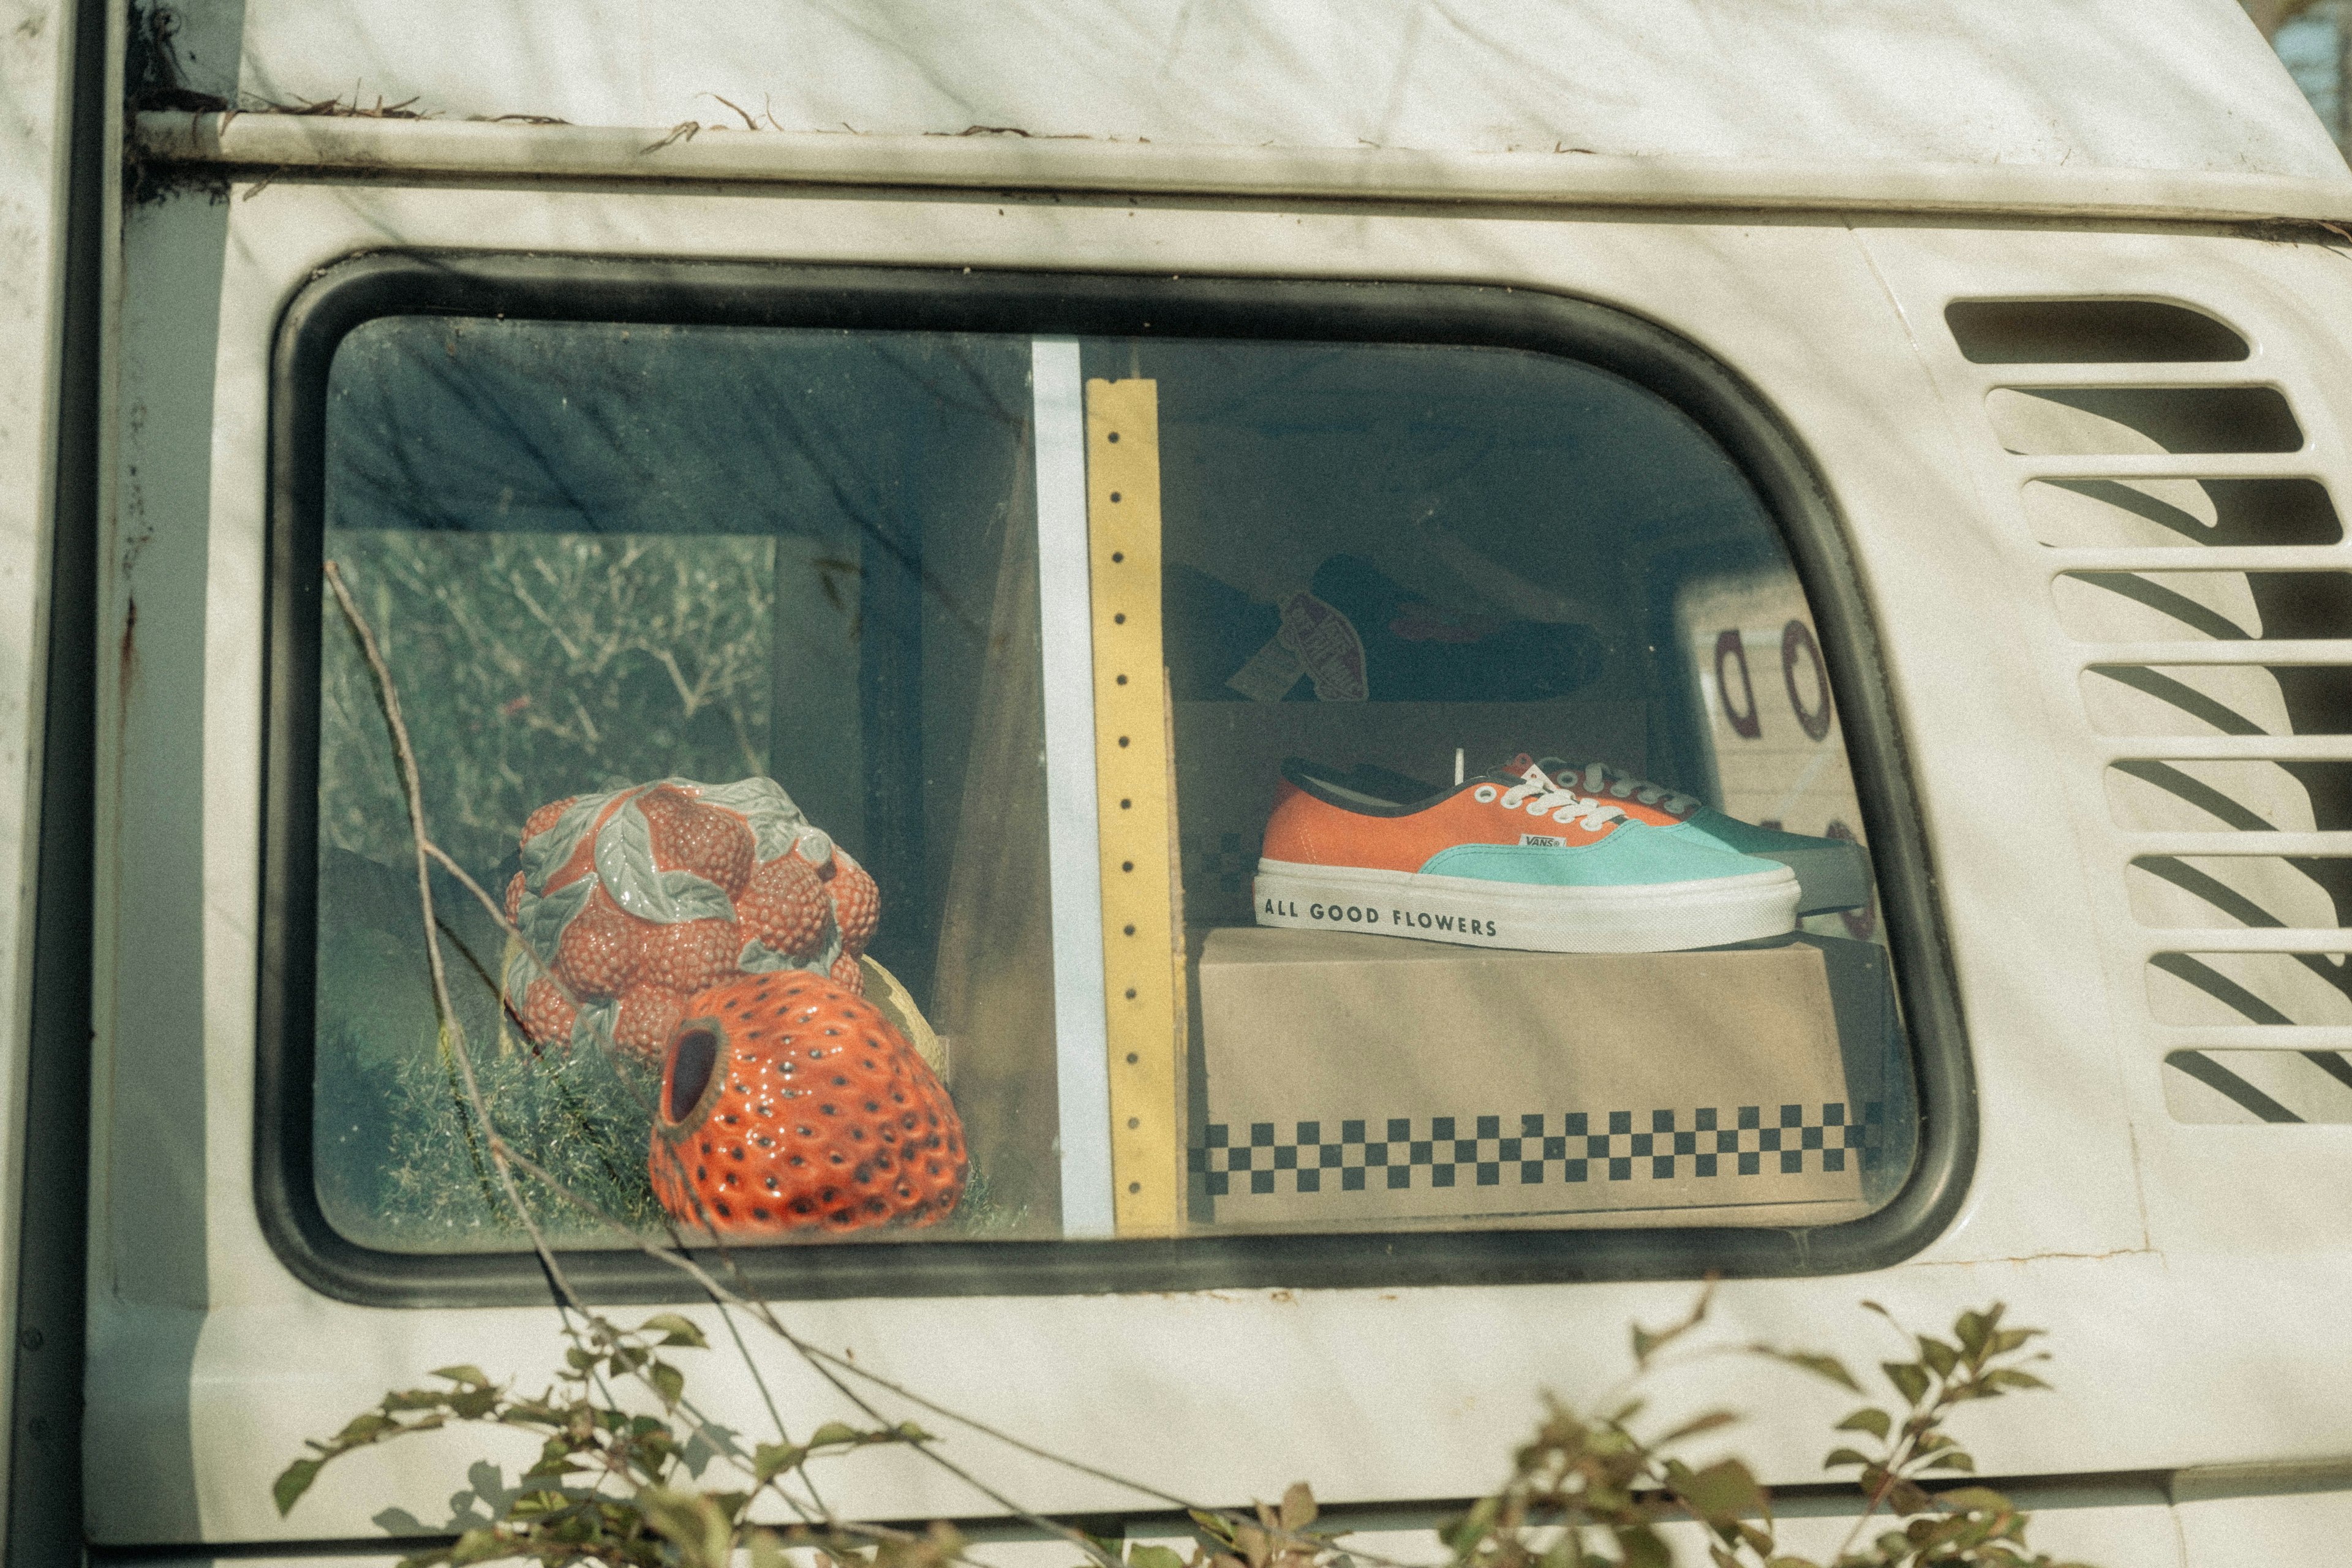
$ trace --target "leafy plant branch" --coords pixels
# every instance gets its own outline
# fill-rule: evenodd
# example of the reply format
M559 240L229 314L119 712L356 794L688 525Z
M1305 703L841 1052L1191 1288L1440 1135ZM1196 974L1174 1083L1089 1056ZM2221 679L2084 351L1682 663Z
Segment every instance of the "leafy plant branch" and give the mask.
M457 1070L467 1105L481 1129L502 1194L524 1230L555 1292L566 1334L575 1341L566 1357L587 1355L594 1368L625 1371L654 1390L667 1415L683 1412L672 1390L633 1355L621 1355L625 1335L583 1305L514 1181L520 1169L559 1196L617 1227L648 1255L677 1269L698 1285L723 1314L731 1307L748 1311L880 1429L887 1431L1003 1510L1059 1535L1105 1568L1117 1561L1077 1531L1026 1509L932 1447L929 1435L900 1431L845 1382L845 1373L877 1381L845 1358L831 1356L788 1329L768 1302L725 1287L687 1255L685 1239L672 1225L670 1247L662 1247L600 1211L542 1167L523 1158L499 1132L480 1089L465 1032L448 995L428 868L435 863L452 872L544 973L554 973L493 899L429 835L414 745L403 717L397 687L368 621L348 590L338 563L328 562L324 575L373 676L401 775L415 853L429 969L446 1048ZM1002 1438L1032 1454L1161 1500L1191 1506L1171 1495L1012 1438L971 1417L957 1417L963 1425ZM726 1266L740 1280L741 1272L707 1213L698 1213L699 1223ZM281 1513L291 1507L319 1473L314 1464L279 1500ZM801 1472L811 1500L819 1497L805 1472L806 1445L790 1468ZM760 1475L755 1453L751 1497L772 1486L775 1477ZM713 1451L731 1458L730 1446L707 1431L699 1434ZM535 1534L499 1539L500 1547L531 1544ZM793 1451L779 1423L779 1452ZM386 1426L369 1441L400 1434ZM623 1465L607 1468L616 1475L635 1473ZM843 1527L826 1513L827 1528Z
M468 1364L437 1370L437 1386L393 1392L289 1466L273 1489L279 1512L290 1511L330 1462L387 1441L470 1422L536 1436L539 1456L492 1521L406 1561L416 1565L513 1560L643 1568L732 1568L742 1552L754 1568L783 1568L789 1551L812 1548L831 1568L939 1568L972 1562L961 1535L941 1524L919 1534L841 1519L824 1501L810 1466L881 1446L908 1448L1010 1515L1053 1532L1097 1568L1189 1568L1167 1547L1102 1541L1024 1506L940 1450L937 1436L910 1421L887 1419L859 1384L1030 1456L1187 1512L1197 1531L1190 1568L1407 1568L1391 1559L1342 1544L1303 1482L1248 1511L1215 1509L1034 1444L808 1342L753 1291L706 1212L696 1216L732 1287L695 1258L677 1221L665 1215L668 1246L609 1214L512 1145L494 1121L448 990L430 869L440 865L549 975L554 973L485 889L430 837L417 760L386 659L334 562L324 574L377 686L404 795L432 993L444 1047L507 1204L548 1276L567 1347L554 1382L539 1395L520 1395ZM1715 1568L1822 1568L1781 1548L1767 1493L1743 1461L1725 1458L1696 1468L1675 1450L1734 1424L1731 1413L1711 1410L1645 1436L1639 1384L1665 1364L1726 1354L1760 1355L1868 1398L1842 1360L1765 1344L1695 1343L1714 1299L1710 1283L1684 1318L1662 1330L1632 1328L1632 1371L1585 1415L1554 1395L1503 1485L1443 1529L1447 1568L1669 1568L1669 1530L1697 1525ZM1975 1461L1944 1426L1965 1405L2048 1386L2030 1371L2037 1331L2005 1327L1999 1304L1957 1317L1949 1338L1904 1334L1916 1356L1879 1364L1895 1396L1858 1407L1834 1428L1876 1444L1873 1452L1842 1443L1824 1466L1855 1470L1864 1505L1829 1568L2069 1568L2025 1548L2026 1516L1989 1487L1928 1491L1937 1473L1974 1474ZM518 1172L679 1273L713 1304L761 1391L776 1436L745 1447L687 1399L685 1373L665 1352L708 1349L701 1329L682 1315L663 1312L627 1331L583 1305L516 1181ZM793 1441L735 1323L739 1311L775 1337L870 1424L828 1421ZM772 1497L796 1522L776 1526L751 1517L759 1500ZM740 1485L701 1485L712 1464L724 1466ZM646 1396L625 1403L614 1391L624 1383ZM1881 1516L1900 1526L1864 1539Z

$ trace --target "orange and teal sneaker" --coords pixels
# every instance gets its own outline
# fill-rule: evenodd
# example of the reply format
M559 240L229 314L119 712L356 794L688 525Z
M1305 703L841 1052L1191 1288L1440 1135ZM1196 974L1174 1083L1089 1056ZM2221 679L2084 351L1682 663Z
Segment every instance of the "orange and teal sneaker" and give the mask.
M1557 758L1545 758L1538 764L1546 774L1568 787L1615 806L1639 822L1740 854L1781 863L1794 870L1800 884L1799 917L1865 907L1872 897L1872 872L1865 849L1853 840L1793 834L1741 821L1686 795L1598 762L1571 765ZM1524 769L1530 759L1522 753L1508 766Z
M1536 764L1473 780L1413 804L1397 804L1351 786L1347 775L1296 759L1285 763L1255 883L1256 922L1265 926L1360 931L1498 948L1557 952L1663 952L1719 945L1780 935L1794 928L1800 884L1791 869L1641 822L1615 804L1558 784Z

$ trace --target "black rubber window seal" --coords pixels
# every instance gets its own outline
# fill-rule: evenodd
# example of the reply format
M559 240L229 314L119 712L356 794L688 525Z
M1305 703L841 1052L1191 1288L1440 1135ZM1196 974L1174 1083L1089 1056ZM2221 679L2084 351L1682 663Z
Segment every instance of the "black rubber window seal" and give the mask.
M356 1303L421 1308L545 1302L548 1281L530 1254L412 1255L369 1249L337 1233L316 1201L311 1165L314 886L326 384L337 345L369 319L414 314L650 323L1489 346L1555 353L1624 377L1681 408L1732 457L1780 529L1812 606L1851 756L1914 1058L1921 1122L1917 1159L1906 1185L1867 1217L1810 1229L1669 1228L1200 1237L1167 1240L963 1242L746 1249L738 1252L751 1287L779 1300L1126 1293L1239 1288L1332 1289L1831 1274L1876 1269L1907 1258L1940 1234L1963 1204L1978 1143L1977 1101L1961 1012L1915 790L1873 622L1830 489L1779 414L1731 368L1680 335L1612 306L1547 292L1490 286L622 260L591 257L397 251L361 254L321 270L291 298L279 322L272 374L264 822L254 1189L264 1230L287 1268L316 1290ZM569 1277L590 1300L615 1303L688 1300L698 1294L674 1269L633 1251L566 1253Z

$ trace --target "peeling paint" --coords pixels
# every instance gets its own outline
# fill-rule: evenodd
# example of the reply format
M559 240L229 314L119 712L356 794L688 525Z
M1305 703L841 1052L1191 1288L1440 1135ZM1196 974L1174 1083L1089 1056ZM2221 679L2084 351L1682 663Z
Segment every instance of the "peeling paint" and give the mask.
M1963 1259L1918 1259L1905 1267L1918 1268L1977 1268L2000 1265L2021 1265L2053 1260L2085 1260L2095 1261L2135 1257L2150 1257L2162 1259L2165 1256L2161 1250L2146 1246L2091 1252L2042 1251L1999 1258Z

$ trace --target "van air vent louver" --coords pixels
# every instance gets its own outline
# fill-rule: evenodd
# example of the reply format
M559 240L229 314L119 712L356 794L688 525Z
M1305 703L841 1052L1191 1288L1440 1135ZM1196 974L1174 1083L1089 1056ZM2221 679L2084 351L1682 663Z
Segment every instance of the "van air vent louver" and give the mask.
M1945 315L1962 356L1972 363L2052 368L1981 385L1992 434L2018 459L2027 526L2053 554L2049 577L2057 623L2083 655L2075 678L2091 734L2105 738L2105 791L2130 916L2139 931L2147 1015L2162 1037L2166 1102L2178 1120L2205 1122L2351 1121L2352 1024L2352 749L2336 737L2352 736L2352 581L2343 529L2289 391L2242 363L2254 357L2245 337L2202 311L2146 300L1958 300Z

